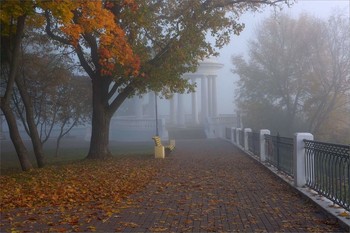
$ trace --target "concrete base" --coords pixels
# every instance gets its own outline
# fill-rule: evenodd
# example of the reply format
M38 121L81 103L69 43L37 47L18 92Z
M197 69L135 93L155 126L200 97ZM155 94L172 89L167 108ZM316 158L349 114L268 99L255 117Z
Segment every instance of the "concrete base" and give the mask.
M165 153L164 146L155 146L154 149L155 154L155 158L165 158Z

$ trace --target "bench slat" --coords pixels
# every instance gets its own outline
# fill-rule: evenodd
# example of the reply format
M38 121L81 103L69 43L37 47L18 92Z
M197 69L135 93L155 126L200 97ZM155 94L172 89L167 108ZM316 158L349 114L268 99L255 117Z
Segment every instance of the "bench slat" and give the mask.
M153 139L156 146L163 146L161 142L161 140L159 136L155 136L151 138ZM172 144L164 146L165 149L170 151L170 152L174 150L175 149L175 145Z

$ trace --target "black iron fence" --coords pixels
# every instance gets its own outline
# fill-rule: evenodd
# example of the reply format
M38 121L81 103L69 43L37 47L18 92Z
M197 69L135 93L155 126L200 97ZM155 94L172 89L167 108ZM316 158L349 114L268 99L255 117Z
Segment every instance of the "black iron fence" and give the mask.
M305 144L306 168L306 178L307 186L315 190L337 204L350 211L350 145L341 145L321 142L306 140L304 140Z
M236 139L237 136L236 135L236 130L238 129L233 129L233 140L236 144L237 140Z
M260 156L260 133L254 132L248 132L248 147L250 152L251 152L255 155Z
M293 138L281 137L278 134L277 136L265 135L265 152L267 161L278 169L293 177Z

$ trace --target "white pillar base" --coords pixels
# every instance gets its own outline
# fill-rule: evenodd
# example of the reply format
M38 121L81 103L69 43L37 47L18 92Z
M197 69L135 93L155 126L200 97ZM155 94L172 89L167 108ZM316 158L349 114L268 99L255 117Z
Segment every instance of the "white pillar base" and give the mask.
M261 162L265 162L266 160L266 152L265 145L266 145L265 136L263 135L270 135L270 130L265 129L261 129L260 132L260 160Z
M247 151L249 151L248 138L248 133L253 131L251 130L253 129L247 128L245 128L244 131L244 149Z
M302 187L306 184L305 163L305 147L304 149L305 144L303 140L305 139L309 140L313 140L314 138L313 134L307 133L296 133L294 136L294 148L293 152L294 172L294 185L298 187Z

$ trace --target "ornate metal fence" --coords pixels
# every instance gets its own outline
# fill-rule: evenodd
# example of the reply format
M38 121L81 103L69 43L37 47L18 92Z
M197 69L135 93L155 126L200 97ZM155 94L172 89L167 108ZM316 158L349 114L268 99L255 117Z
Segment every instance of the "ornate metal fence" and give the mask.
M260 134L256 132L248 132L248 145L249 151L253 153L255 155L260 156Z
M236 138L236 129L237 131L236 127L233 131L233 140L236 144L237 141Z
M267 161L278 169L293 177L293 138L281 137L278 134L277 136L265 135L265 141L266 143L265 148L265 152Z
M331 200L335 203L350 211L350 145L341 145L321 142L306 140L304 140L305 144L306 160L306 181L308 186Z

